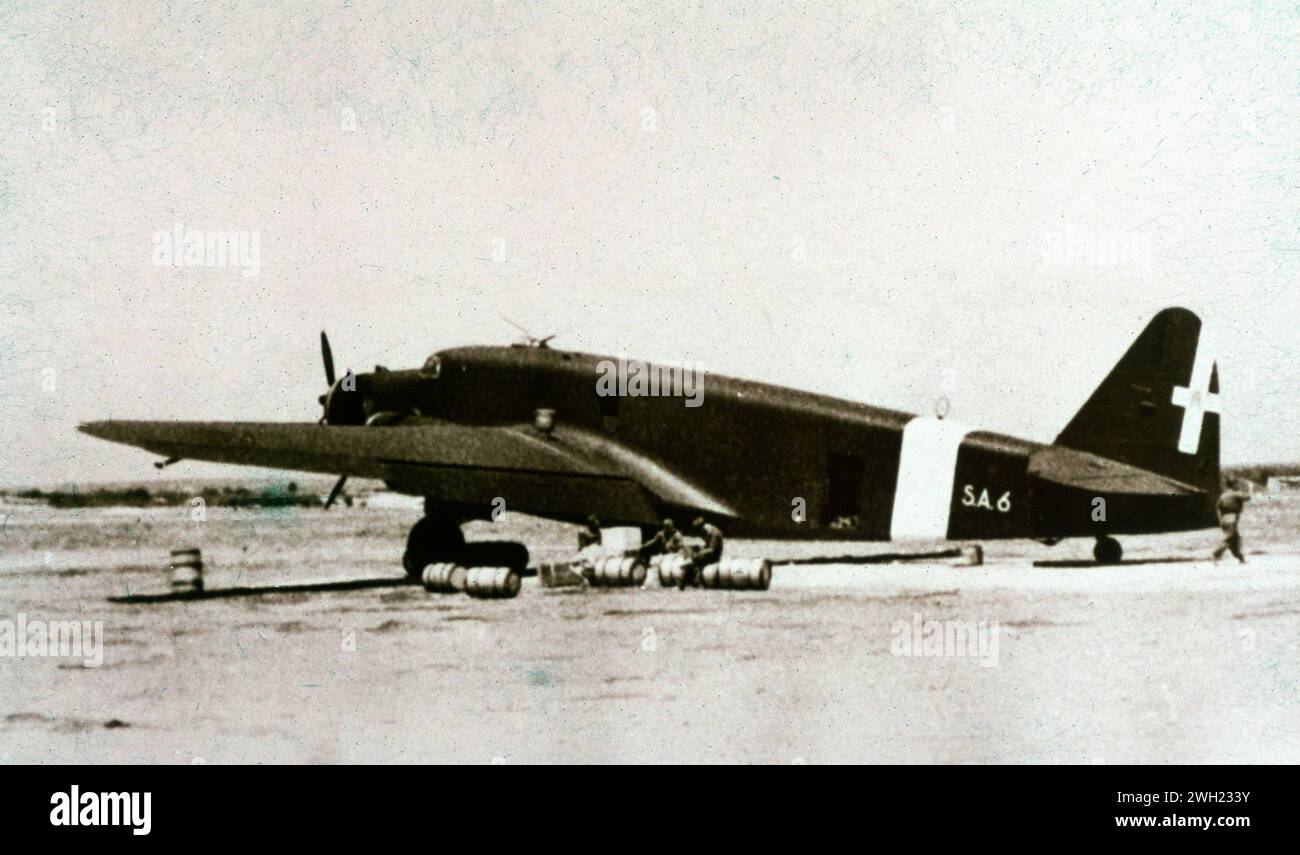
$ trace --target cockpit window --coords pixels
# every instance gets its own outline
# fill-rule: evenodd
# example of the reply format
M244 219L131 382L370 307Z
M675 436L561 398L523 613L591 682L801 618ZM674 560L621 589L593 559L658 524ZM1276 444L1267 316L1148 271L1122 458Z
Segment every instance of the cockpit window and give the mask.
M421 368L422 373L430 375L436 378L440 375L441 365L441 358L436 354L429 357Z

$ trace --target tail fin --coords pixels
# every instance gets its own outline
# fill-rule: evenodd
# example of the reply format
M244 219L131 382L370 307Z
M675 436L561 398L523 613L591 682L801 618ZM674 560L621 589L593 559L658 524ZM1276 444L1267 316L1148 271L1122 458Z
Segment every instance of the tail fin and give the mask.
M1202 323L1195 313L1183 308L1168 308L1157 314L1094 393L1056 439L1056 444L1146 469L1217 496L1220 488L1220 402L1217 363L1209 345L1203 347Z

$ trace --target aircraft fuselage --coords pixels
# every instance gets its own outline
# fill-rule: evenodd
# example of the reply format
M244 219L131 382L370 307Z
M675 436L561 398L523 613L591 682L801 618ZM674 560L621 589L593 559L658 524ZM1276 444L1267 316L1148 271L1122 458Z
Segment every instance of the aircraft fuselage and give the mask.
M554 424L610 439L662 464L733 511L733 518L720 520L730 535L772 539L941 540L1063 537L1198 529L1214 525L1212 498L1180 490L1151 474L1146 488L1134 489L1134 476L1150 474L1093 454L960 427L955 423L719 375L703 377L695 401L683 394L601 394L598 380L616 358L529 347L468 347L439 352L421 370L372 373L357 378L361 403L343 404L370 414L389 412L481 425L527 424L542 410L553 411ZM602 508L566 507L559 501L538 515L570 520L598 511L610 526L621 521ZM680 511L669 503L656 508L665 515Z

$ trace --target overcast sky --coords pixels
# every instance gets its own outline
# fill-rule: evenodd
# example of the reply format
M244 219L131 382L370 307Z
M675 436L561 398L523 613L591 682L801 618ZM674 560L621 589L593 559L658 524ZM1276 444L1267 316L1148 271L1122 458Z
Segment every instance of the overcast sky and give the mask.
M1300 459L1300 186L1300 18L1293 4L1109 3L815 4L422 3L384 8L358 1L325 4L7 3L0 17L0 483L153 478L149 454L77 434L76 423L101 418L315 420L324 383L316 335L329 329L340 368L413 367L438 348L515 339L500 312L572 349L701 362L706 369L928 414L945 394L956 420L1050 442L1155 312L1175 303L1197 310L1215 331L1223 378L1225 463ZM157 265L158 234L176 229L256 232L258 268ZM230 468L184 463L168 474L230 474Z

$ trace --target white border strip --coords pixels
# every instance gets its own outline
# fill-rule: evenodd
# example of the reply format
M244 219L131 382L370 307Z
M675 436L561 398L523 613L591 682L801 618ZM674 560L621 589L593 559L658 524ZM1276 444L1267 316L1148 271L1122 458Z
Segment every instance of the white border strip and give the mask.
M946 539L954 486L957 457L962 441L970 431L965 426L931 417L916 417L904 426L890 532L891 539Z

